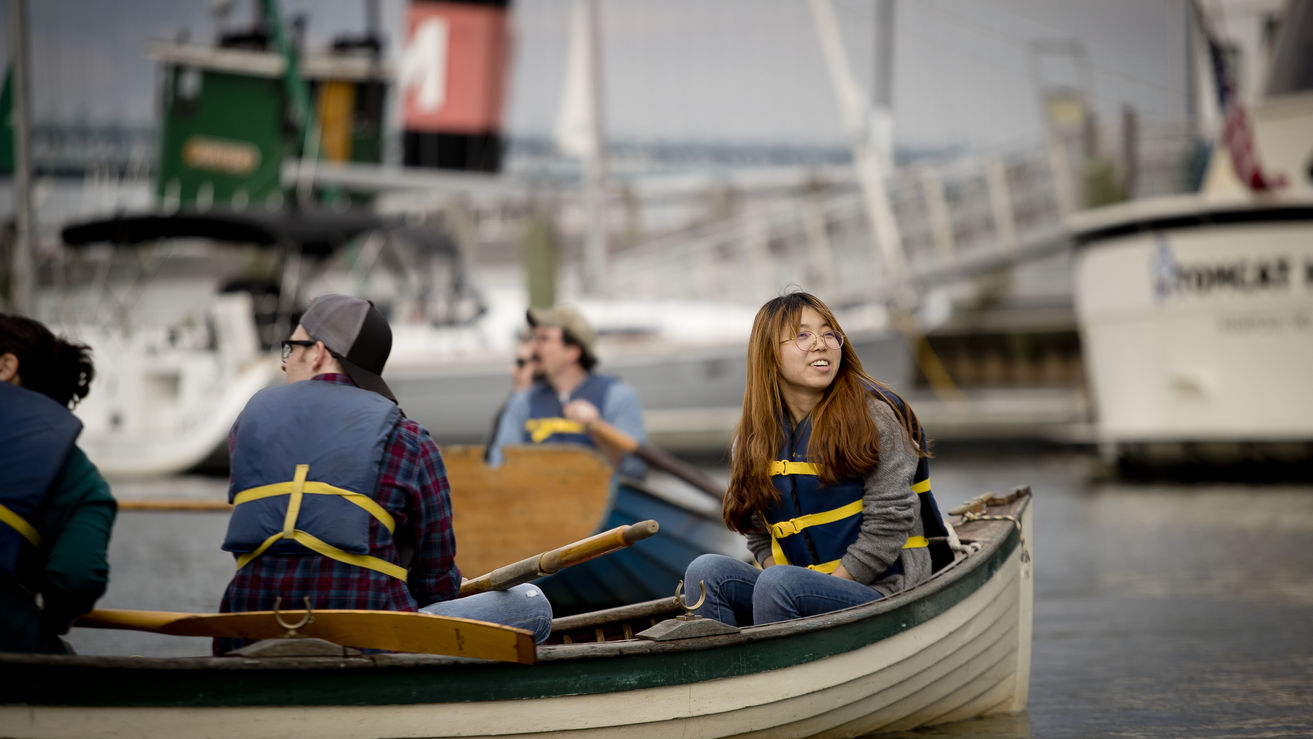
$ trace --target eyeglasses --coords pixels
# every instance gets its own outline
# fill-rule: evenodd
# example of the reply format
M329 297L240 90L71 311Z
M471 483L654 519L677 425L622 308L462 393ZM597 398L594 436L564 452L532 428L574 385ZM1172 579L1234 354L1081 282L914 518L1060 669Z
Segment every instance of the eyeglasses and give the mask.
M811 350L816 346L818 334L808 331L801 331L792 339L785 339L780 343L794 342L800 351L806 352ZM841 332L831 330L819 334L820 339L826 347L837 350L842 347L844 338Z
M315 346L318 341L312 340L302 340L284 339L282 343L281 357L282 361L287 361L290 357L293 346L310 347Z

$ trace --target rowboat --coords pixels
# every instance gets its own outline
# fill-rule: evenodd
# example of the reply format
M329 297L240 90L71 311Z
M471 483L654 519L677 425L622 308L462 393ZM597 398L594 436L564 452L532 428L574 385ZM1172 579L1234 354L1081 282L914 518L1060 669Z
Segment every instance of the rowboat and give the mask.
M504 464L491 468L483 462L483 446L445 446L442 451L451 487L454 529L457 536L457 563L463 573L477 574L579 538L633 521L654 520L660 525L662 534L623 550L538 580L558 616L671 596L690 561L706 552L734 553L742 549L741 539L729 532L721 521L719 502L676 495L632 480L613 481L613 469L594 451L581 447L557 445L506 447Z
M872 603L809 618L742 628L708 628L713 622L672 616L680 610L672 598L555 619L551 642L537 647L533 664L396 653L362 655L341 650L319 656L154 658L0 655L0 677L9 687L0 698L0 722L5 734L24 737L163 736L252 737L306 735L323 737L542 736L551 734L651 736L849 736L919 727L1026 709L1028 695L1033 597L1030 489L1020 487L1006 496L985 495L949 513L962 544L959 557L928 581L908 591Z

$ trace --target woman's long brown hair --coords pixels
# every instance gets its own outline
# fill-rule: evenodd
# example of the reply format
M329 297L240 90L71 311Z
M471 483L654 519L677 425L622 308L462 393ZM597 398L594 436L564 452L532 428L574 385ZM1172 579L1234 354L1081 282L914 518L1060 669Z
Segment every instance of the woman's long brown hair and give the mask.
M746 385L741 417L734 435L730 482L723 508L723 519L729 527L744 534L756 525L755 517L778 502L778 494L769 477L769 464L776 459L786 434L782 421L786 412L780 389L780 357L781 337L797 335L804 306L814 309L832 329L843 333L833 313L822 301L809 293L795 292L769 300L756 315L748 344ZM893 391L866 374L850 341L844 340L838 372L811 414L813 420L807 458L820 466L819 478L826 484L867 472L879 464L879 434L865 403L874 385L893 395ZM909 406L890 403L906 431L908 444L913 446L919 424Z

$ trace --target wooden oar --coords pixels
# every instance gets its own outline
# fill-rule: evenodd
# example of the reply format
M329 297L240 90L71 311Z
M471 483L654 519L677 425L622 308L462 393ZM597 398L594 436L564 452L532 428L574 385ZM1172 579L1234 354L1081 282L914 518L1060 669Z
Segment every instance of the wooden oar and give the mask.
M446 655L529 664L536 660L536 648L532 634L526 630L478 621L413 612L350 610L312 610L306 624L295 629L297 635L321 638L339 645L393 651ZM96 609L75 621L76 626L133 630L182 636L219 637L250 639L276 638L290 634L287 624L298 623L306 618L306 610L227 613L192 613L107 609Z
M630 525L623 525L572 543L496 569L482 576L465 581L461 586L458 597L494 590L501 590L518 585L629 546L656 533L660 529L656 520L646 520Z
M631 453L654 467L672 474L719 501L724 499L725 490L706 474L664 451L640 442L632 436L600 419L596 419L587 424L588 432L595 438L619 449L627 453Z

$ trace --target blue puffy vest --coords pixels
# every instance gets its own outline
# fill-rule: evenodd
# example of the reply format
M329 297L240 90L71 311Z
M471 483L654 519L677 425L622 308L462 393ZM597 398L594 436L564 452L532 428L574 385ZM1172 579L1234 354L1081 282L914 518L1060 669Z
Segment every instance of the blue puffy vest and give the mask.
M842 557L860 533L864 480L860 477L852 477L831 485L822 485L817 464L807 461L807 452L812 426L809 416L791 430L770 470L773 483L780 494L778 504L764 515L772 540L772 556L777 564L796 564L829 573L838 568ZM928 547L928 536L946 536L946 531L930 486L928 459L921 457L911 485L920 503L924 535L910 536L903 549ZM870 388L883 399L901 410L903 406L898 398L878 388ZM901 558L878 576L877 581L901 572ZM925 445L924 429L917 427L917 443Z
M368 555L370 519L375 518L391 532L396 527L392 516L373 499L386 445L402 416L396 404L378 394L359 388L316 381L304 381L262 390L251 398L238 420L231 465L230 501L235 506L222 548L236 554L239 569L263 553L302 555L316 553L349 564L365 567L405 580L407 570L392 562Z
M26 545L39 549L41 544L40 534L31 522L62 469L82 428L81 422L67 409L44 395L0 381L0 570L16 578L20 553Z
M573 443L596 447L595 443L585 431L583 425L563 417L563 406L554 389L545 382L538 382L529 390L529 420L525 422L524 437L525 443ZM613 376L590 373L569 395L569 400L583 399L589 401L601 411L604 407L608 392L615 380Z

